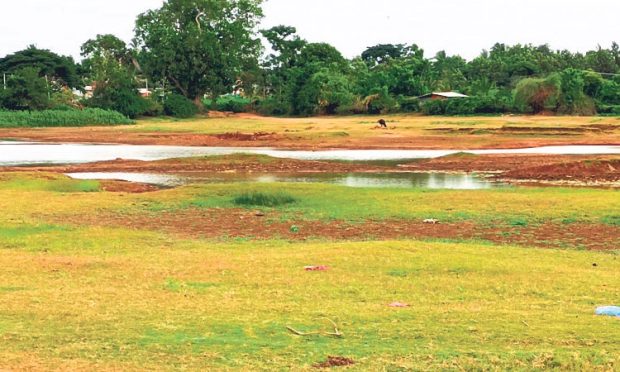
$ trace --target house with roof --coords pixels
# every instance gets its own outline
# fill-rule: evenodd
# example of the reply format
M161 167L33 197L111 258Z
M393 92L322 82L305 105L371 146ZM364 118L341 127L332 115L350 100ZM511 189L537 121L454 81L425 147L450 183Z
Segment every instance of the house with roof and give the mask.
M434 92L420 96L417 98L420 100L447 100L452 99L469 98L469 96L459 93L457 92L451 91L449 92Z

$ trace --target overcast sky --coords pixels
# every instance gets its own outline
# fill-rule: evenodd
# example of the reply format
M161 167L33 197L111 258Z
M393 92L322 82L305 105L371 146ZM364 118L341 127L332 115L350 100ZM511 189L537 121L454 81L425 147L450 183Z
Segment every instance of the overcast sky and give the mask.
M381 43L416 43L425 50L429 56L440 50L470 59L496 42L550 44L552 48L583 51L595 48L599 44L607 48L614 40L620 42L620 0L418 0L268 0L264 6L265 16L262 28L283 24L295 26L302 37L310 41L323 41L334 45L348 57L359 55L366 47ZM0 2L0 57L23 48L30 44L79 58L79 48L82 43L97 34L112 33L127 41L131 40L135 17L147 9L160 7L163 0L11 0Z

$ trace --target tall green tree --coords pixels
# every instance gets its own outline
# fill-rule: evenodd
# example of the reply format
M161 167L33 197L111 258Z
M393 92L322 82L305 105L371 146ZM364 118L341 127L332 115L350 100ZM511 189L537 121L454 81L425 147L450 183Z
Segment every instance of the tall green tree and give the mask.
M0 107L12 110L42 110L50 107L50 92L48 82L40 76L40 71L34 67L24 67L24 68L14 71L8 79L6 89L0 90Z
M0 59L0 73L12 74L25 68L33 68L38 71L41 77L47 76L49 82L53 83L58 89L63 86L66 86L74 88L79 86L79 78L77 72L76 65L72 57L62 56L45 49L39 49L34 46L30 46L26 49L9 55Z
M85 42L81 47L81 54L83 58L82 67L86 72L90 79L96 81L106 80L109 75L114 73L120 69L133 70L139 67L136 60L124 41L113 35L109 34L97 35L95 39L91 39Z
M208 94L214 98L231 91L248 64L255 64L261 49L261 44L254 31L262 16L261 0L167 0L160 9L149 11L140 15L136 22L136 34L134 42L139 49L141 66L154 78L168 82L181 94L194 101L201 108L203 95Z
M138 93L137 71L139 67L131 51L124 42L115 36L107 34L108 35L99 35L94 39L88 40L83 44L81 49L84 59L82 64L87 73L89 82L95 87L92 98L88 102L89 106L118 111L129 117L134 118L142 114L147 110L148 104Z

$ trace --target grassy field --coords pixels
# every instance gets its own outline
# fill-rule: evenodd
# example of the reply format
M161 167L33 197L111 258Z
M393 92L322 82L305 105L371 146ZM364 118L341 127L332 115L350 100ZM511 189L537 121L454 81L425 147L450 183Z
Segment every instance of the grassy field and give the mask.
M384 117L388 122L389 130L376 129L378 116L321 117L313 118L282 118L262 117L246 114L231 116L176 120L161 118L139 120L136 125L79 129L50 128L35 130L23 130L0 129L0 138L27 138L41 140L95 142L117 142L143 144L178 144L228 146L272 146L298 148L320 148L333 147L356 148L462 148L518 147L554 144L603 144L620 143L620 117L555 117L533 116L485 117L429 117L413 115L389 115Z
M260 184L197 185L142 194L102 192L99 181L74 181L55 174L5 174L0 177L0 317L0 369L164 370L183 369L308 369L332 356L343 356L356 361L351 368L361 370L394 370L417 369L615 370L620 367L620 321L592 315L596 306L614 304L620 299L618 250L589 251L570 245L558 250L463 239L385 239L377 236L347 242L323 234L319 228L307 239L295 239L294 223L302 229L344 221L353 225L376 221L411 224L423 218L437 217L451 226L467 223L500 228L560 224L567 231L583 224L618 230L620 199L614 190L544 188L468 191L444 191L355 189L324 185ZM266 231L275 223L291 227L290 234L254 238L241 233L258 219ZM226 235L205 237L186 232L185 224L206 231L219 224L230 227ZM160 227L170 213L182 226L172 232ZM304 271L306 265L327 265L330 270L313 272ZM305 337L291 333L287 327L303 332L321 331ZM410 306L398 309L387 305L398 301ZM343 337L332 337L334 321ZM205 219L207 215L236 217ZM258 208L266 217L254 217Z

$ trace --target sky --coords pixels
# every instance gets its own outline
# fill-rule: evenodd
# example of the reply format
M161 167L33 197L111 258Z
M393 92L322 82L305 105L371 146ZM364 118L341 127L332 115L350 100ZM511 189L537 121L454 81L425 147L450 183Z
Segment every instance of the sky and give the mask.
M440 50L470 59L497 42L509 44L523 43L548 44L554 49L568 49L572 51L587 51L599 45L609 47L614 40L620 42L619 0L342 0L267 0L263 7L265 15L261 29L281 24L296 26L301 37L312 42L327 42L338 48L345 56L350 58L361 54L367 47L382 43L417 43L430 57ZM135 17L144 11L161 6L163 0L12 0L0 2L0 57L25 48L31 44L79 59L80 44L98 34L113 33L128 42L132 39Z

